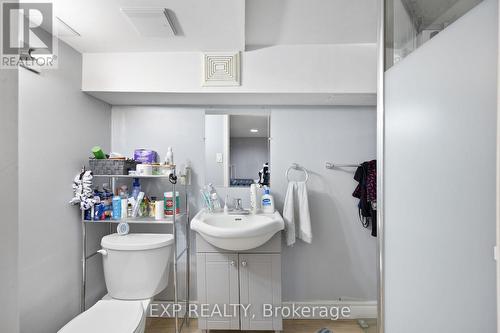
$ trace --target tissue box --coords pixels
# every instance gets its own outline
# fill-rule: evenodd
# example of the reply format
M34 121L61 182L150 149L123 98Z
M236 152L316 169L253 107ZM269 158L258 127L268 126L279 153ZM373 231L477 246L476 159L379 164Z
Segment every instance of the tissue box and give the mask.
M134 160L141 163L149 163L149 164L158 162L158 155L156 151L145 149L136 149L134 152Z

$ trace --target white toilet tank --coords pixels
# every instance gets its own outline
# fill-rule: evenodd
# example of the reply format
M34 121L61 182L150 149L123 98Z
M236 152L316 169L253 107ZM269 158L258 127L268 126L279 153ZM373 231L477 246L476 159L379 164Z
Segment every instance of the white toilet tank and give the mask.
M102 238L101 245L104 250L98 251L103 254L103 262L105 281L109 295L114 299L132 300L145 299L150 298L159 293L166 288L168 281L169 266L173 244L173 235L169 234L129 234L121 236L117 234L112 234Z

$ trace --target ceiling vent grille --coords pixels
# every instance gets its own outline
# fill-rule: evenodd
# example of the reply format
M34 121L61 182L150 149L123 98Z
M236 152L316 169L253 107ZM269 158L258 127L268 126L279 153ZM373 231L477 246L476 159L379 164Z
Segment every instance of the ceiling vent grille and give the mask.
M176 36L178 35L178 30L176 27L174 18L175 14L171 10L164 8L121 8L121 12L125 15L141 37L159 37L166 38Z
M203 55L204 71L202 86L240 86L240 52L236 53L206 53Z

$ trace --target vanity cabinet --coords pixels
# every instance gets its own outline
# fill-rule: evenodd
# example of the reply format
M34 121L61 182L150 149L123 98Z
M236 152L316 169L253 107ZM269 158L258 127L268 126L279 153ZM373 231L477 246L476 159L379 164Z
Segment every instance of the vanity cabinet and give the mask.
M224 305L239 304L239 299L238 255L226 253L197 253L198 297L200 304L204 304L217 305L220 309L224 309ZM237 311L234 316L228 317L213 315L208 318L203 314L198 320L201 329L232 329L236 330L240 328L239 319L239 314Z
M258 248L246 251L234 252L224 250L213 247L197 234L197 270L198 298L200 304L209 304L209 309L213 309L216 305L222 311L226 310L233 314L234 304L251 305L246 315L241 307L231 316L200 316L198 323L200 329L205 330L215 329L238 330L271 330L278 331L282 330L282 318L273 316L264 317L264 305L281 306L281 237L278 233L269 242Z

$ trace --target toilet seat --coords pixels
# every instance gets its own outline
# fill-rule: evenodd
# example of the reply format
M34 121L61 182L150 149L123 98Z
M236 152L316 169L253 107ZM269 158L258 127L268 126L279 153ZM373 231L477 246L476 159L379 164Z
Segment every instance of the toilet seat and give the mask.
M111 300L103 300L99 301L89 309L76 317L63 327L58 333L138 333L143 331L146 318L142 302L138 301L126 301L110 299Z

